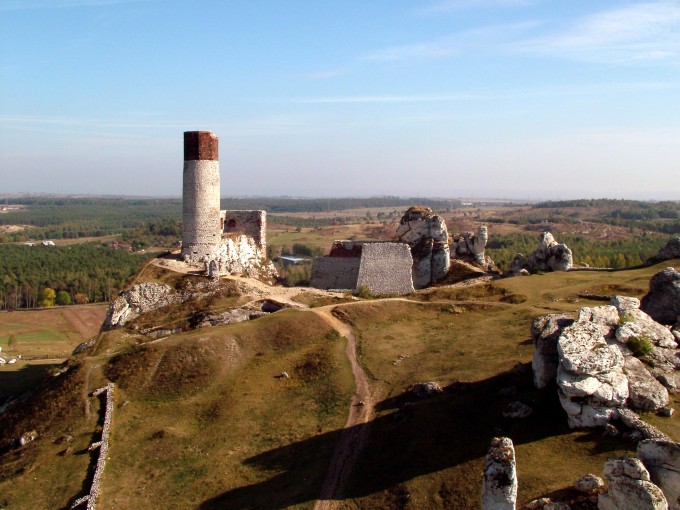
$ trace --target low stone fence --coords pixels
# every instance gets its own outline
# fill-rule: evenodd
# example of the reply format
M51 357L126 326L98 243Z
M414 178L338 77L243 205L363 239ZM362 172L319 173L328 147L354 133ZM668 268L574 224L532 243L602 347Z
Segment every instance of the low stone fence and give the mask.
M99 449L99 455L89 494L78 499L72 504L71 508L75 508L87 502L86 510L95 510L96 506L96 502L99 495L101 481L107 458L110 438L111 425L114 403L114 383L108 383L107 386L94 391L92 395L97 396L105 392L106 394L105 399L106 399L104 420L101 441L93 444L90 448L92 450Z

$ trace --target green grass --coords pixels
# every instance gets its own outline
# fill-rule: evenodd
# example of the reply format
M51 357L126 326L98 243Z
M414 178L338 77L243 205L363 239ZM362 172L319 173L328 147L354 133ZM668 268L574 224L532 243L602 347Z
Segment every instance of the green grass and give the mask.
M33 343L56 342L65 342L69 340L62 332L52 329L39 329L41 330L24 333L19 333L14 335L17 342L20 343ZM9 335L0 337L0 344L7 344L9 340Z
M386 302L339 306L337 315L354 325L362 365L370 375L373 389L382 396L380 410L372 426L367 448L345 494L345 508L478 508L484 457L493 435L507 435L515 441L520 486L518 503L555 493L566 500L578 498L569 485L583 473L601 473L604 462L613 457L633 454L635 446L620 439L602 437L601 431L570 431L553 387L539 392L533 388L530 371L523 374L512 371L516 362L528 367L534 349L529 334L532 319L547 312L576 311L581 307L604 304L577 297L582 293L606 289L608 293L643 295L651 276L670 263L655 267L614 273L556 273L499 280L490 285L458 289L437 288L420 296L426 303ZM416 401L404 392L412 383L433 380L445 387L444 393L430 400ZM517 399L532 406L534 414L525 420L514 421L502 418L503 407ZM677 440L680 431L673 421L652 416L646 418ZM499 391L513 385L518 394L504 397ZM400 406L409 401L414 405L407 411L399 411Z
M104 333L95 357L80 357L84 365L33 400L26 413L3 423L0 438L40 423L41 439L17 455L0 458L0 492L10 508L60 508L79 493L87 466L86 455L57 456L61 447L53 443L60 433L72 431L79 448L87 443L97 425L96 406L85 416L84 394L111 378L117 385L112 444L101 496L107 508L197 508L203 510L223 508L311 508L320 490L331 455L346 419L354 382L344 351L347 342L311 311L284 310L254 321L197 330L140 346L133 331L120 330ZM532 319L543 314L603 304L579 296L591 293L644 295L651 275L678 261L669 261L655 267L610 273L555 273L499 280L490 285L458 289L440 287L419 295L422 301L377 300L337 305L335 315L353 326L360 358L379 406L364 449L339 503L344 509L478 508L484 457L493 435L508 435L515 443L518 464L520 504L542 495L566 500L575 497L568 486L588 471L599 474L606 459L633 454L634 444L602 436L601 431L571 431L554 389L534 390L530 373L512 370L517 363L528 366L533 349L529 331ZM430 399L415 401L405 391L412 383L436 380L446 391ZM534 408L533 416L517 422L501 417L505 406L516 399ZM680 439L680 423L670 419L646 414L642 416L675 439ZM188 304L185 310L175 309L153 316L156 325L191 311ZM505 397L500 391L512 386L517 394ZM671 406L680 405L680 395L671 395ZM320 305L307 295L299 300ZM290 379L274 377L286 371Z

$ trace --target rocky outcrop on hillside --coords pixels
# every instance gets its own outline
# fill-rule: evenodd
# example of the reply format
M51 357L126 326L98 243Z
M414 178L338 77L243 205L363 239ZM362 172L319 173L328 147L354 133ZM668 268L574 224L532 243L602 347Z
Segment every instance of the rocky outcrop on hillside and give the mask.
M539 389L543 388L556 381L559 359L557 348L557 341L563 329L573 324L574 318L569 314L551 314L539 317L534 320L531 327L531 331L534 347L534 352L532 360L532 364L534 384Z
M680 258L680 236L679 236L672 239L662 248L659 251L651 260L651 262L661 262L667 260L676 258Z
M277 271L271 261L266 260L266 254L262 253L256 242L252 237L244 235L239 235L232 238L223 239L217 261L218 271L222 273L245 275L252 278L256 278L268 280L274 278L278 275Z
M668 507L666 499L661 489L651 482L650 475L640 460L636 458L625 458L621 459L612 459L605 464L603 471L604 476L608 483L608 491L598 496L598 510L666 510Z
M576 321L569 314L552 314L536 318L532 325L532 336L535 348L532 364L535 387L542 388L556 380L561 404L567 413L570 427L586 427L603 426L613 420L630 421L622 410L626 407L647 411L658 411L669 404L669 391L678 391L677 371L680 366L677 345L673 336L668 328L656 322L638 308L638 299L617 296L611 299L612 305L581 308ZM635 349L640 356L642 347L650 366L632 355Z
M485 463L481 503L481 510L515 510L518 489L514 446L512 440L506 437L498 437L493 439Z
M429 208L423 207L410 207L402 217L396 232L398 240L409 245L413 260L413 284L416 289L424 288L431 284L445 277L450 267L450 250L448 242L448 231L444 219Z
M453 247L455 257L468 261L473 262L486 267L485 249L488 239L488 230L485 225L481 225L475 233L467 231L460 235L458 239L454 241Z
M642 462L649 473L652 482L660 488L664 494L667 501L669 510L680 510L680 444L672 441L658 440L647 439L638 443L637 450L637 456Z
M609 422L615 409L624 404L629 394L628 381L623 372L624 358L620 350L615 346L607 344L600 324L584 321L578 321L563 330L558 340L558 351L560 362L557 376L558 392L561 404L567 413L570 427L585 427L604 426Z
M173 289L169 285L147 282L138 284L123 292L110 304L102 329L107 330L124 325L128 322L144 313L181 301L181 296L173 292Z
M543 232L539 237L539 247L527 257L520 253L517 254L511 263L509 273L513 275L519 275L522 269L532 272L537 271L565 271L570 269L573 265L573 260L572 251L564 244L557 243L553 236L550 232Z
M680 316L680 273L672 267L668 267L653 276L650 282L649 292L642 299L640 308L656 321L665 324L671 325L677 323Z

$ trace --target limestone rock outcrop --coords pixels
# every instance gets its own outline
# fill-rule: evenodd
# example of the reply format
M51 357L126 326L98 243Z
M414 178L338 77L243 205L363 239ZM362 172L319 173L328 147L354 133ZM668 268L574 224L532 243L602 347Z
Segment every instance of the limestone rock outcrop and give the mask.
M624 368L624 372L628 380L629 395L628 405L635 409L650 411L656 411L668 405L669 401L669 395L667 389L653 377L640 360L632 356L628 356L625 360Z
M486 267L485 249L488 239L488 230L485 225L481 225L475 233L467 231L462 234L454 243L454 253L456 258L460 258L464 260L469 260Z
M172 289L168 285L149 282L135 285L127 290L122 292L110 305L104 322L102 328L104 330L112 329L123 325L142 314L162 307L172 303L179 302L180 296L172 293Z
M493 438L486 460L484 471L481 505L481 510L515 510L518 486L517 480L515 454L514 447L511 439L507 437Z
M564 244L557 243L553 236L550 232L543 232L539 237L539 247L527 257L520 253L517 254L511 263L509 273L518 275L522 269L530 271L565 271L569 269L573 266L573 258L572 251Z
M673 238L662 248L659 251L652 259L653 262L660 262L666 260L677 258L680 258L680 236Z
M551 314L534 319L531 332L535 347L532 365L535 386L542 389L556 379L561 405L567 412L570 427L587 427L604 426L613 419L621 419L619 411L627 406L633 409L656 412L669 404L669 391L678 391L680 380L676 372L680 367L680 356L673 336L667 328L655 322L646 314L635 307L637 299L617 296L611 300L615 305L581 308L576 321L566 314ZM626 343L632 339L640 337L650 338L652 351L647 358L649 366L633 356Z
M680 444L672 441L654 440L649 439L638 442L637 451L637 456L642 462L650 475L651 481L661 489L668 503L669 510L680 510Z
M239 274L244 274L253 278L261 278L268 279L276 277L277 273L276 269L271 262L266 260L266 254L261 252L261 250L254 238L246 235L239 235L234 237L223 239L219 251L217 258L217 263L220 273Z
M680 315L680 273L672 267L668 267L653 276L650 282L649 292L642 298L640 308L656 321L665 324L676 324Z
M622 459L612 459L605 464L603 472L608 484L607 492L598 496L598 510L664 510L668 508L666 499L660 488L650 481L650 475L640 460L635 458L626 458Z
M574 318L569 314L549 314L535 319L532 324L531 330L534 347L534 351L532 361L533 377L536 388L543 388L556 381L557 371L559 364L559 358L557 350L557 342L562 330L574 323Z
M627 379L623 372L624 358L617 346L608 345L598 324L591 322L578 321L563 330L558 340L558 352L560 359L557 376L558 392L562 406L567 413L570 427L588 427L603 426L610 420L615 408L624 404L629 395Z
M409 244L413 261L413 284L416 289L423 288L445 277L450 267L450 250L448 242L448 231L444 219L429 208L423 207L410 207L402 217L396 232L398 240Z

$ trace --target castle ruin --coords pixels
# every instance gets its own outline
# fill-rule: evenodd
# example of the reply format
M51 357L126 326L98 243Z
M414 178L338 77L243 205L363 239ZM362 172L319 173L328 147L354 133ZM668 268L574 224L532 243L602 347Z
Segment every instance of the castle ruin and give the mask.
M191 264L204 264L211 274L222 273L245 273L251 276L274 276L276 271L272 264L266 262L266 211L220 210L220 174L218 152L218 138L212 131L189 131L184 133L183 206L183 234L181 256L184 261Z

